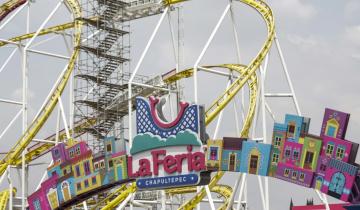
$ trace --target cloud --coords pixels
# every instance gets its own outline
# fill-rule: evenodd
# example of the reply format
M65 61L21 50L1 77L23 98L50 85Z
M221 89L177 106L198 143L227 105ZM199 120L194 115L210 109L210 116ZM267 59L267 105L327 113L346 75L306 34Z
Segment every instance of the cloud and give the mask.
M299 49L306 50L310 50L318 46L319 44L317 40L313 37L312 36L304 37L303 37L299 35L293 34L289 34L287 37L287 38L289 41L291 43L301 48Z
M17 88L17 89L13 91L12 96L13 98L17 100L21 100L22 98L23 91L22 88ZM28 99L33 99L35 95L35 93L29 89L28 89L27 93L28 95Z
M301 0L275 0L273 4L275 9L276 8L281 13L282 13L287 16L291 17L295 17L304 20L308 20L314 17L317 13L317 12L313 6L309 4L305 3Z
M182 131L176 134L176 136L172 135L166 139L164 138L159 137L161 136L150 134L152 133L139 134L134 138L132 147L130 151L130 154L134 155L134 154L152 149L156 148L174 146L185 146L190 145L197 146L201 146L201 143L197 136L193 131L187 129L184 131Z
M348 41L352 42L352 43L360 46L360 25L356 25L354 26L350 26L346 27L345 35Z
M355 1L347 1L346 6L345 4L344 14L347 19L353 19L354 17L355 16L359 14L360 10L360 2L357 0L353 0Z
M360 54L355 54L351 55L351 57L355 59L360 61Z

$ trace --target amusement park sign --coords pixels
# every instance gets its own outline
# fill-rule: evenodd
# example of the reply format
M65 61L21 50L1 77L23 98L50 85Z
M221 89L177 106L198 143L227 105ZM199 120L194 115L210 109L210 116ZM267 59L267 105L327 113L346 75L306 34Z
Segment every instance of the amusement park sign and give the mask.
M186 103L180 103L180 111L178 116L173 122L167 123L163 117L161 110L161 105L158 105L159 100L150 96L150 104L145 98L137 98L136 102L137 108L137 134L133 140L133 144L130 150L130 154L128 157L128 174L130 178L137 178L136 184L139 189L155 189L185 186L202 184L202 179L205 180L205 175L201 175L206 170L205 161L205 156L202 145L202 141L205 135L204 116L203 107L196 105L190 105Z

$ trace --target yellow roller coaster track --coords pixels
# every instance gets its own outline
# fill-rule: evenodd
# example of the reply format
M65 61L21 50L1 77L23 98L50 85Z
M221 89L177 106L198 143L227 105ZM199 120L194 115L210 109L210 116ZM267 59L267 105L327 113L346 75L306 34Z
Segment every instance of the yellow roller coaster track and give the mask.
M4 19L8 14L23 4L27 2L27 0L10 0L4 3L0 6L0 21Z
M239 0L242 2L250 6L260 13L265 21L267 26L268 34L267 38L261 49L257 55L252 61L249 66L246 67L245 76L236 80L231 85L224 93L222 96L221 96L211 105L206 114L206 118L210 123L217 115L232 99L236 94L250 78L258 69L268 53L270 49L275 36L275 24L271 8L266 4L262 1L250 0ZM191 209L195 208L198 203L204 198L206 194L205 189L200 190L194 197L183 204L179 209ZM248 137L249 130L252 120L251 113L248 113L245 123L249 121L249 127L243 129L241 135L243 137ZM212 179L209 185L210 189L220 180L224 173L225 172L217 172L215 176ZM174 193L180 193L184 188L176 189ZM255 99L249 99L252 100L257 100Z
M25 132L10 151L0 162L0 174L4 173L9 165L15 164L16 161L45 123L55 107L70 77L74 67L77 58L79 54L79 50L78 47L75 47L74 51L71 56L69 63L66 70L63 75L56 88L42 110L40 110L40 113L37 118L33 120L33 121ZM81 17L81 8L77 0L65 0L66 3L75 17L74 28L74 46L77 46L81 43L81 30L82 22L75 20Z
M226 64L212 67L218 67L227 68L241 73L241 76L233 82L229 88L212 104L206 113L206 124L209 124L225 107L234 97L247 81L251 91L249 111L241 133L241 137L247 137L251 126L256 104L256 94L257 82L255 73L263 61L271 46L275 33L274 21L271 9L263 1L249 0L239 0L257 10L261 14L267 25L268 31L268 35L267 39L259 53L247 67L235 64ZM19 158L21 153L28 145L43 125L54 108L67 82L79 52L76 47L71 57L67 70L59 83L57 88L37 119L34 120L27 131L13 148L0 163L0 174L3 174L9 164L19 164ZM61 31L75 26L75 46L79 45L80 39L81 21L76 21L73 23L69 23L42 30L40 35ZM219 193L224 196L227 200L230 196L232 192L231 188L223 185L216 185L223 175L223 172L218 172L212 179L209 186L212 191ZM133 183L131 186L122 192L106 206L102 209L110 209L121 202L131 193L136 191L136 187ZM190 200L180 207L180 209L193 209L205 196L205 190L201 190L194 198ZM72 10L76 18L81 17L81 10L76 0L68 0L67 2ZM173 77L169 78L169 82L188 77L192 75L193 69L189 69L179 73ZM196 192L194 187L167 190L168 194L179 194L191 192ZM32 33L10 39L10 41L18 41L30 38L35 34ZM164 3L172 4L184 1L182 0L169 0ZM31 153L26 161L31 161ZM43 150L48 150L44 144ZM2 42L0 46L7 44ZM227 202L222 207L226 206Z
M10 192L9 190L5 190L1 192L0 193L0 210L4 210L8 208L5 207L7 207L7 203L10 196ZM14 197L15 195L17 190L15 189L17 188L13 188L12 192L13 194Z

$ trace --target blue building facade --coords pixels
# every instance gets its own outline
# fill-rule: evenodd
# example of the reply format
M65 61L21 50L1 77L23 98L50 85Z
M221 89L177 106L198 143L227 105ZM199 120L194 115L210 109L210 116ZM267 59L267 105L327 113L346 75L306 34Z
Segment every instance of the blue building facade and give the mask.
M242 144L248 139L242 138L236 138L224 137L223 140L223 148L221 162L221 170L224 171L233 171L240 172L241 156Z
M269 159L271 151L272 145L259 143L255 141L244 141L242 147L242 152L241 157L242 163L240 167L240 172L254 174L258 175L267 176L268 172L269 164Z

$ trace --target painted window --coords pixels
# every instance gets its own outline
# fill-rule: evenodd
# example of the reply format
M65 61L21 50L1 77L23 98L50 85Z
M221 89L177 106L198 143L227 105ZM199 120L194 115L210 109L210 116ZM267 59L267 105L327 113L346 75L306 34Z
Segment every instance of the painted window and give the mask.
M293 158L294 160L298 160L299 158L299 150L294 150L293 153Z
M335 135L336 129L334 126L329 125L327 131L326 135L328 136L335 137L336 133Z
M336 152L336 158L341 159L343 159L345 152L345 148L341 146L338 146Z
M88 175L90 174L90 168L89 161L85 161L84 164L84 166L85 174Z
M314 153L312 152L307 151L305 157L305 164L312 164L314 155Z
M258 160L257 157L252 155L250 161L250 168L252 168L256 169L257 167Z
M76 165L75 168L77 178L79 175L80 177L80 169L79 165Z
M290 148L286 148L285 153L285 157L288 157L286 158L290 157L291 152Z
M210 160L218 160L218 147L210 147Z
M75 150L77 155L80 155L80 146L77 146Z
M290 170L286 168L284 171L284 176L287 177L289 176L290 172Z
M95 163L94 166L96 171L99 167L99 163Z
M54 156L57 157L59 156L59 151L60 150L56 149L54 151Z
M66 175L67 174L67 170L65 169L63 169L63 175Z
M80 191L81 189L81 183L77 183L77 190Z
M102 168L106 167L105 166L103 159L100 163L100 167Z
M279 154L275 153L273 153L272 162L274 163L278 163L279 159Z
M327 170L326 169L326 165L325 164L321 164L320 166L320 170L323 171Z
M336 137L338 130L339 126L339 122L334 118L331 118L331 119L327 121L325 132L325 135L333 137Z
M114 167L113 166L113 160L110 160L108 161L109 167L110 168Z
M84 182L84 184L85 188L89 187L89 183L87 178Z
M108 152L112 152L112 148L111 143L108 143L106 147L106 151Z
M333 153L334 148L334 144L331 142L330 141L327 145L326 152L326 154L331 156Z
M300 181L304 181L305 179L305 174L304 173L300 173L299 178Z
M298 175L297 171L293 171L292 174L292 179L297 179L297 173Z
M293 138L295 135L295 122L290 122L288 126L288 137Z
M33 202L34 208L36 210L41 210L41 207L39 199L37 199Z
M92 184L95 185L96 183L96 177L92 177Z
M69 155L72 159L74 156L74 150L73 149L69 151Z
M277 136L275 138L275 146L280 146L281 144L281 137Z

